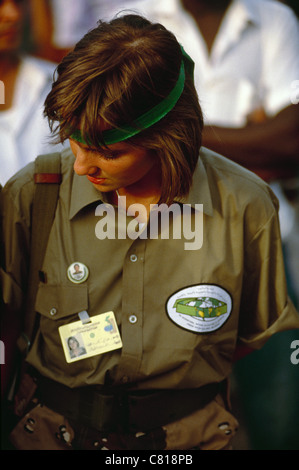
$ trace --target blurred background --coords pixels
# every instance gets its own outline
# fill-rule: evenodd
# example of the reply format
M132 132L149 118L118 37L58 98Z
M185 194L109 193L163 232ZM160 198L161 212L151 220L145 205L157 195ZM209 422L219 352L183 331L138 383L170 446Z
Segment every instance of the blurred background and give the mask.
M271 185L280 202L280 219L289 294L297 308L299 304L299 109L299 39L298 26L299 0L281 1L275 0L83 0L0 0L0 80L4 88L4 95L0 94L0 184L4 184L16 172L39 154L62 148L61 144L52 145L47 124L43 117L43 102L50 89L55 66L88 30L94 27L99 19L109 20L120 10L129 9L144 14L150 19L161 22L174 33L195 62L195 82L205 118L204 144L254 171ZM299 365L291 363L291 342L299 339L297 330L275 335L264 348L240 360L235 364L231 379L233 410L240 423L240 430L235 442L235 450L299 450L299 438L297 430L299 419Z

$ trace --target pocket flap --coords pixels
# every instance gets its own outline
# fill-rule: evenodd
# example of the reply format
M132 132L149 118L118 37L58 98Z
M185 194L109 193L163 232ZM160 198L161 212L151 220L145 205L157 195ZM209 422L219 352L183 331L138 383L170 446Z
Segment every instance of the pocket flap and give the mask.
M40 284L37 295L35 308L37 312L53 320L57 320L80 312L88 309L88 292L87 285L77 286L53 286Z

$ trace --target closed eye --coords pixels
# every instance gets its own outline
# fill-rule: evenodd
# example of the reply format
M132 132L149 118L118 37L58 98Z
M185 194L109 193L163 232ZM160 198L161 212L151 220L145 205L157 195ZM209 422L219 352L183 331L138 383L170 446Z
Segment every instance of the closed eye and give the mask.
M100 158L102 158L106 160L113 160L118 158L127 153L127 149L122 149L124 148L118 149L113 149L101 147L102 148L94 147L90 147L84 144L76 142L76 146L77 145L84 151L92 153L96 155Z
M95 148L87 148L86 150L89 152L96 154L101 158L105 159L106 160L110 160L118 158L120 156L119 152L111 152L101 149L102 150Z
M106 160L111 160L119 158L121 156L117 153L107 153L101 152L100 155L100 157Z

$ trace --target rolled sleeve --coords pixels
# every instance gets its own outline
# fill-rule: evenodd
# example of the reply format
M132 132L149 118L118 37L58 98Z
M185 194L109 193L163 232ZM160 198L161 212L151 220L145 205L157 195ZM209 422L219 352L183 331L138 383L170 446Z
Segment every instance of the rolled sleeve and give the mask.
M251 348L256 349L261 348L272 335L279 332L292 329L299 329L299 315L293 304L288 296L287 289L283 256L281 244L279 224L276 209L270 218L256 234L250 242L246 249L245 262L246 268L244 278L244 286L240 313L239 336L240 342Z

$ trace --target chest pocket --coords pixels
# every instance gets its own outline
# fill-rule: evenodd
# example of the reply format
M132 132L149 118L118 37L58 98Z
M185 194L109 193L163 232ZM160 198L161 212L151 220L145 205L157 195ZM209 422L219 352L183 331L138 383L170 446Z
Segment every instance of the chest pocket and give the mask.
M42 318L54 321L61 320L60 324L68 323L71 321L79 319L78 318L77 314L82 311L88 309L88 292L87 285L75 286L65 286L45 285L41 284L39 287L36 300L35 310L42 315Z
M74 364L67 364L65 357L61 340L59 333L59 327L79 320L78 313L88 309L88 285L70 286L40 284L38 290L35 306L35 310L39 315L39 328L34 342L28 356L28 362L43 374L47 376L52 373L52 378L68 375L69 379L76 377L79 382L91 370L92 362L88 362L89 360L75 362Z

